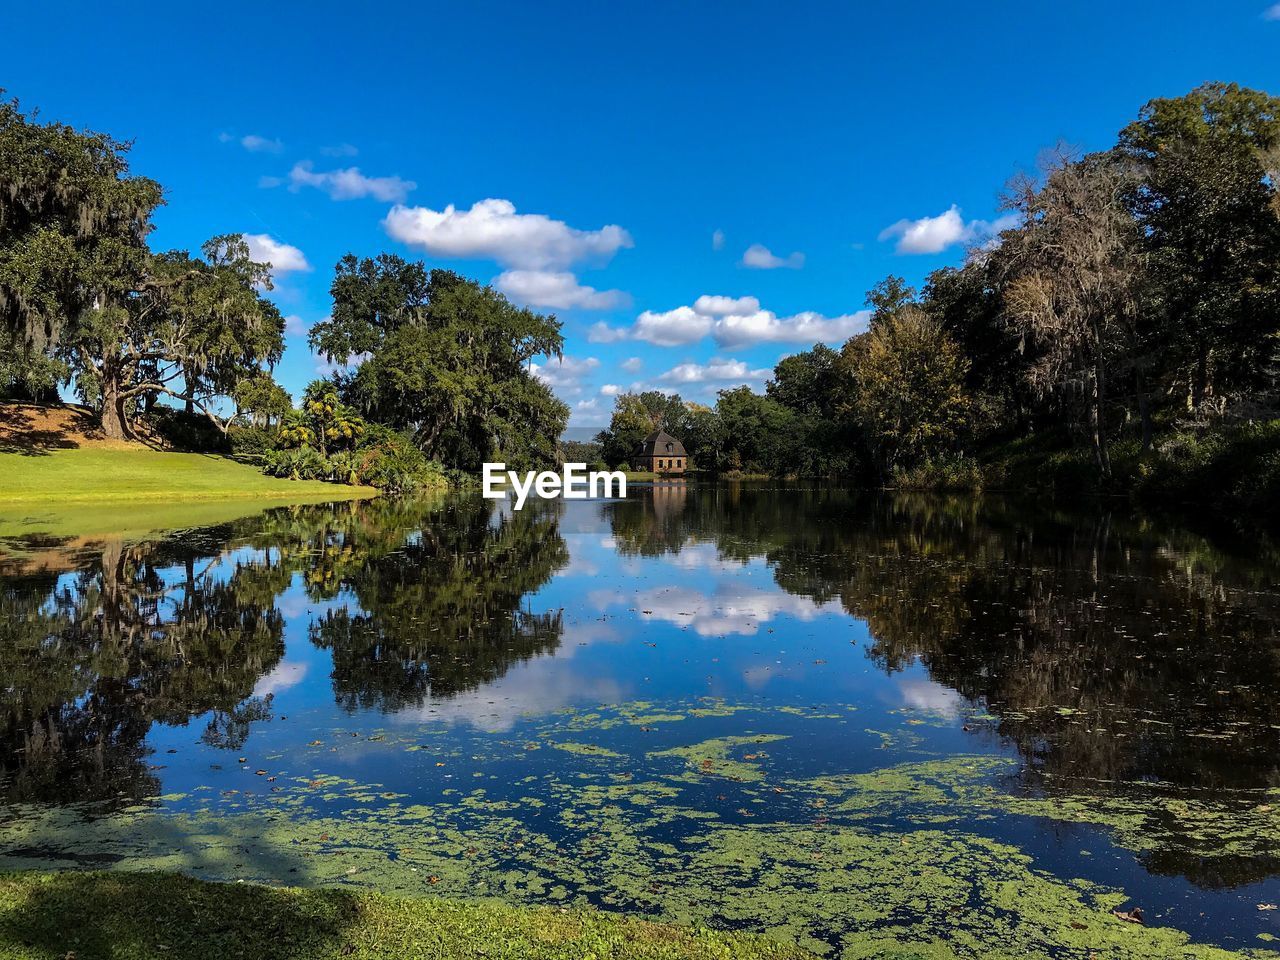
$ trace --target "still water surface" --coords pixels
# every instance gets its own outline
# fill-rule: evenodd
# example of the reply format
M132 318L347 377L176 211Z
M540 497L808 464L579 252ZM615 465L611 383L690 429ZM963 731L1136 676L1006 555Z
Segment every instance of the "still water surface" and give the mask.
M1117 512L1068 515L1001 502L892 497L803 485L634 485L627 502L543 502L514 514L476 496L276 509L229 523L128 542L41 535L38 519L0 550L0 867L174 868L215 879L342 885L544 904L570 903L766 932L834 956L941 947L944 955L1178 956L1268 949L1279 932L1280 797L1280 567ZM1139 906L1145 927L1114 916Z

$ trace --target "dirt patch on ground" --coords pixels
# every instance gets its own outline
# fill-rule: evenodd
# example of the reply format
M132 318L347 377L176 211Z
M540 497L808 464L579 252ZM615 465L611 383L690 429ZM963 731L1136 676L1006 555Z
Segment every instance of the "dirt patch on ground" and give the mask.
M10 403L0 403L0 453L39 454L58 449L99 448L133 449L139 444L127 441L109 439L103 436L96 417L88 408L72 405L50 406Z

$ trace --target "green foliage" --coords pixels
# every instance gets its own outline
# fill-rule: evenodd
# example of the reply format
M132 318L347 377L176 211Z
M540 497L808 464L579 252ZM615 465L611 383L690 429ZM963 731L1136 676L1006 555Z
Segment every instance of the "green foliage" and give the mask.
M869 333L848 342L844 355L853 383L853 409L881 463L888 469L900 465L909 466L931 455L955 450L967 426L970 402L963 385L968 363L940 325L920 307L906 304L873 325Z
M278 422L292 409L292 399L289 393L272 379L270 375L264 372L256 376L241 380L232 391L232 398L237 406L238 418L246 417L254 427L269 427Z
M327 459L315 448L308 446L302 446L295 449L286 449L271 451L264 458L264 471L269 475L294 480L328 480L331 472Z
M528 368L535 356L560 356L563 341L558 320L513 305L498 292L446 270L431 270L385 253L372 260L346 256L339 262L331 291L335 302L332 316L311 329L311 341L316 350L340 365L359 357L364 362L338 381L341 398L367 419L408 433L427 456L475 472L483 461L502 460L519 469L555 462L556 443L568 418L568 409Z
M282 444L279 429L258 426L233 425L228 430L227 439L232 454L238 458L249 460L259 460L269 452L281 448Z
M944 491L972 491L981 490L984 484L984 477L981 465L975 458L959 456L950 458L921 460L910 466L896 466L891 475L891 484L899 489Z
M154 435L167 449L196 452L229 452L231 447L226 437L208 417L202 414L190 413L172 407L156 406L145 418L147 426Z

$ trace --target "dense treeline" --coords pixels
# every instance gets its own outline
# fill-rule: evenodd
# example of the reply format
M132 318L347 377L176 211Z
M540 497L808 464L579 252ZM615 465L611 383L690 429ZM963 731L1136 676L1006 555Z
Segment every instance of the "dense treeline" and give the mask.
M155 212L165 202L161 185L128 169L129 144L102 134L39 121L13 101L0 101L0 399L57 402L62 388L69 388L98 413L104 435L121 440L158 433L184 447L229 449L261 460L270 473L404 489L440 481L445 468L472 471L484 460L503 459L521 467L553 461L569 410L527 368L534 355L560 356L562 341L558 320L516 307L489 286L386 254L364 261L348 254L336 266L332 315L309 331L312 346L337 372L308 386L298 405L271 375L284 349L284 319L264 294L271 289L271 264L255 262L242 235L217 235L202 246L199 257L180 250L155 253L148 244Z
M659 423L683 439L696 466L717 471L865 476L931 484L978 482L980 478L1166 489L1173 496L1193 496L1225 477L1254 490L1280 484L1280 428L1277 417L1277 353L1280 343L1280 99L1235 85L1207 84L1180 98L1153 100L1120 133L1113 148L1079 157L1063 149L1046 156L1037 175L1014 178L1004 197L1018 224L969 254L963 267L935 271L918 292L892 276L869 293L870 328L836 350L820 345L779 362L763 396L742 387L721 392L714 410L655 393L619 396L610 428L599 437L607 462L622 463L648 428Z

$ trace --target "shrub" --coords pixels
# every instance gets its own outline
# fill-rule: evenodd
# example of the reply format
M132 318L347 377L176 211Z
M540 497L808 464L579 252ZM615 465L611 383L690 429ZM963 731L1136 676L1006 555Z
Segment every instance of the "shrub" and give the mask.
M980 490L983 485L983 474L980 464L971 457L956 456L949 458L926 459L909 468L895 468L891 476L891 485L903 489L946 491L957 490Z
M231 452L235 457L259 461L270 452L280 447L281 441L277 429L258 426L237 425L230 428L227 434Z
M157 406L144 416L146 425L166 448L179 451L208 452L224 452L229 450L229 443L223 433L203 413L189 412L171 407Z
M301 447L296 449L271 451L264 458L264 471L269 475L297 480L312 479L327 479L330 471L328 462L318 451L310 447Z

